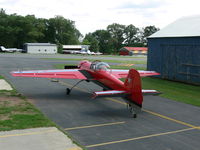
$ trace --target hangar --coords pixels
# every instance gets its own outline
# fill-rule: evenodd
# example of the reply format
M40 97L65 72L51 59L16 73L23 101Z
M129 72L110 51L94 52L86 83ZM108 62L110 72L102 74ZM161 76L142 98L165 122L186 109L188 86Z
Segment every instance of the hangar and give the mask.
M148 50L148 48L146 47L124 47L120 49L119 52L120 55L128 55L132 56L133 54L136 55L146 55Z
M35 54L40 53L53 54L57 53L57 46L56 44L44 43L25 43L23 48L23 52Z
M147 70L154 70L161 73L160 77L166 79L188 83L196 84L200 85L200 27L199 29L200 23L200 16L193 16L189 17L185 17L181 18L170 24L161 30L155 33L148 38L148 53Z

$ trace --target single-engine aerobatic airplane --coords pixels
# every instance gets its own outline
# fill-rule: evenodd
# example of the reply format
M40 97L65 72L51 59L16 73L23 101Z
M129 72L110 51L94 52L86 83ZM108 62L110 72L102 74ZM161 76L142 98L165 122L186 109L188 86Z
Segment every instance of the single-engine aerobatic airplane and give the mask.
M160 74L154 71L138 71L134 69L126 70L109 69L110 67L107 63L99 61L90 62L86 60L84 60L80 62L78 66L65 66L65 69L57 70L46 70L24 71L15 71L11 72L12 76L29 77L52 78L74 79L78 79L81 80L70 89L68 88L66 89L67 95L69 95L72 89L78 84L83 81L87 81L87 82L91 81L100 86L103 88L103 91L98 91L93 93L94 97L101 96L118 96L123 97L127 104L134 118L136 118L136 113L141 110L142 106L143 98L143 94L148 95L155 95L160 93L155 90L142 90L141 83L141 77L156 75ZM120 78L126 78L124 83L120 80Z

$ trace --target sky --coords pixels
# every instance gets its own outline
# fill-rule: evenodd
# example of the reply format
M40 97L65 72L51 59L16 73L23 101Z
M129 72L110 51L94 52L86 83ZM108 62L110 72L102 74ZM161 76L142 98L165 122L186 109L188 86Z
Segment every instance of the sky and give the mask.
M16 14L25 16L28 15L34 15L39 18L52 18L59 15L76 22L75 23L76 28L84 35L90 32L93 32L100 29L106 29L107 26L113 23L117 23L121 24L126 25L132 24L139 28L142 28L146 26L153 25L161 29L167 25L180 18L186 16L200 15L200 8L199 10L200 0L192 0L188 1L184 0L0 0L0 8L3 8L7 14L11 14L16 13Z

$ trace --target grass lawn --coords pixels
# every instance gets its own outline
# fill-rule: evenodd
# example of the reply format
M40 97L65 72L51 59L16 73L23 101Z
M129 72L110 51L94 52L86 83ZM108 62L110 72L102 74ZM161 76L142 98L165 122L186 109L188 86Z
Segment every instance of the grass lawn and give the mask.
M126 66L110 65L111 69L128 69L133 68L139 70L146 70L146 68L144 67L137 67L133 65L132 67ZM66 65L70 65L68 66L72 65L76 65L78 64L57 64L53 66L57 69L64 69L64 66Z
M134 66L135 65L131 66L133 67L125 66L111 65L111 67L110 65L111 69L121 69L130 70L128 69L133 68L137 70L146 70L146 67L142 67Z
M101 57L99 58L103 57L107 57L118 58L146 58L147 56L146 55L142 56L143 55L137 56L132 55L134 56L128 56L124 55L126 56L118 55L89 55L75 54L66 54L69 56L81 56L94 57L94 56L97 57Z
M164 93L160 95L160 96L174 100L197 106L200 106L200 86L191 85L177 82L171 81L155 78L145 77L147 78L142 78L142 82L144 90L145 89L154 89Z
M37 109L22 96L15 90L7 91L9 90L0 90L0 131L5 131L17 129L35 128L38 127L46 127L55 126L55 124L53 123L48 119ZM1 75L0 78L3 78Z
M142 83L143 89L153 89L157 90L162 93L160 96L163 97L178 101L197 106L200 106L200 86L196 86L188 84L186 84L178 82L170 81L157 78L147 77L143 78L142 79ZM129 69L132 67L122 66L112 65L111 68L114 69ZM55 68L60 69L64 68L64 64L59 64L55 65ZM138 70L147 70L145 69L147 68L131 66L134 68ZM69 65L71 65L70 63Z
M148 62L145 60L132 60L134 61L126 60L127 61L121 60L101 60L104 61L110 63L118 63L133 64L145 64ZM50 60L67 60L70 61L68 60L75 61L80 61L84 59L82 58L43 58L41 59ZM97 59L86 59L89 61L94 61ZM98 59L100 60L102 59Z

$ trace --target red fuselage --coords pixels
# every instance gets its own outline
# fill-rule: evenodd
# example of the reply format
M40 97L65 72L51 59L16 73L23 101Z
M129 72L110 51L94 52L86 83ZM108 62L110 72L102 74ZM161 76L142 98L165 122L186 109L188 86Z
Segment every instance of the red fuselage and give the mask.
M110 89L119 90L123 90L127 91L128 89L125 87L124 82L123 82L113 75L111 74L112 70L108 69L104 70L105 69L94 69L90 66L95 65L88 61L81 61L79 64L79 68L82 70L84 70L88 72L92 77L94 81L97 81L104 85L106 87Z

